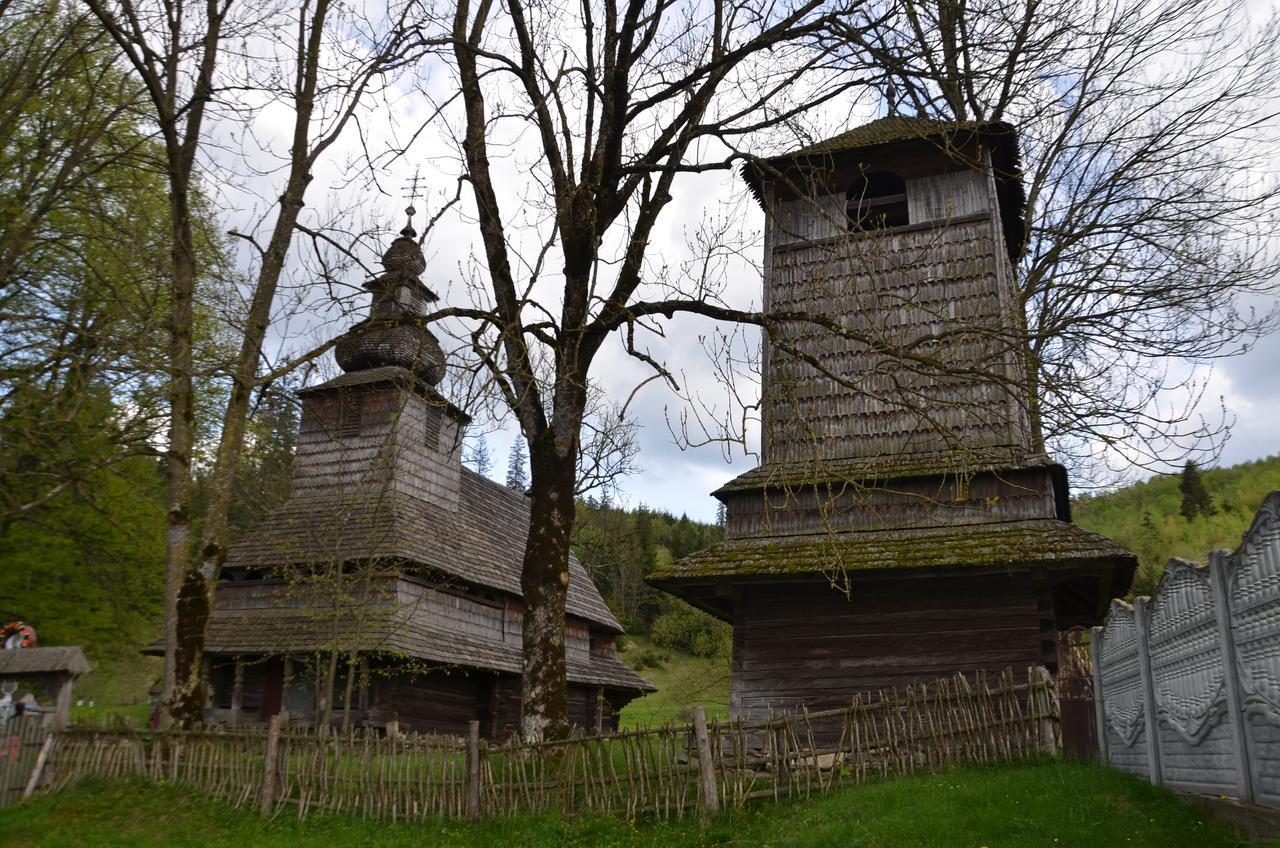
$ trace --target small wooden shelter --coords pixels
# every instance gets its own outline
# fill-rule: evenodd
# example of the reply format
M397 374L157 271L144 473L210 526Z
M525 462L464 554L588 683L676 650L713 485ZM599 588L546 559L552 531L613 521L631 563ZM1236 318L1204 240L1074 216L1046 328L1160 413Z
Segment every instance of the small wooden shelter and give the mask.
M1054 666L1057 632L1101 621L1109 598L1126 592L1136 564L1131 552L1071 524L1066 472L1045 453L1027 373L1014 271L1025 241L1017 137L1007 123L952 124L891 116L791 154L751 165L744 174L766 213L763 307L776 321L765 341L761 464L715 492L727 507L725 541L652 574L650 582L733 624L732 712L754 718L770 710L845 705L853 694L973 670Z
M34 647L0 651L0 681L15 681L23 685L39 687L53 702L53 719L55 726L64 726L69 719L73 688L75 680L91 671L92 667L79 646L61 646L57 647Z
M464 468L460 451L468 416L435 391L446 366L439 343L420 320L436 297L419 279L426 265L410 224L382 258L386 272L366 286L372 294L371 314L334 350L344 375L302 391L302 415L290 499L230 548L207 632L210 722L258 722L285 710L294 722L314 722L327 715L333 723L461 734L477 719L486 738L507 736L519 726L522 616L521 564L529 520L528 497ZM623 630L580 564L572 559L565 617L570 719L585 730L612 730L623 704L653 687L618 660L615 639Z

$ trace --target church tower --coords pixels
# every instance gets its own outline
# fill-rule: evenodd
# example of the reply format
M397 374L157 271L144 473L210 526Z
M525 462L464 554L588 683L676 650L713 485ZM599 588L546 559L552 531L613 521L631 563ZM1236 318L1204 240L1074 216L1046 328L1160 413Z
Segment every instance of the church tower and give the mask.
M1126 591L1135 566L1133 554L1070 523L1066 472L1043 451L1024 354L1024 317L1014 274L1025 240L1017 136L1008 124L955 124L891 116L787 155L752 164L743 174L766 214L763 303L772 323L764 337L761 464L715 492L727 507L725 542L670 565L651 582L734 624L732 695L735 714L752 718L773 709L842 705L855 693L962 672L1054 664L1057 631L1101 621L1109 598Z
M339 338L333 350L342 375L299 391L302 408L290 497L231 545L207 628L208 722L255 723L287 711L291 722L466 735L475 720L486 738L506 739L520 726L524 605L521 581L522 558L529 530L529 498L462 466L461 443L468 417L437 391L447 367L441 345L426 324L436 295L421 280L427 265L410 222L383 255L384 272L364 285L370 296L369 314ZM623 630L581 564L571 556L564 616L569 717L577 727L603 733L617 728L618 713L628 701L653 688L618 659L616 637Z
M331 497L334 490L343 492L355 511L382 506L387 500L406 496L452 512L458 510L462 439L469 417L435 390L445 375L445 360L441 345L423 321L437 297L420 279L426 265L411 219L383 255L384 272L364 285L370 296L369 315L350 329L335 346L334 355L344 375L300 392L303 408L293 479L293 497L303 498L312 493Z

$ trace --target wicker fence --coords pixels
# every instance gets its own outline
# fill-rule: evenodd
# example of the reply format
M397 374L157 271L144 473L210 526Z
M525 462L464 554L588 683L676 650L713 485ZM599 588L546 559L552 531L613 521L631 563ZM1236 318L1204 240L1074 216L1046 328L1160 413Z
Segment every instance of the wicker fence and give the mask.
M692 723L535 745L484 745L473 726L471 739L413 735L385 736L363 733L324 737L288 732L278 719L266 730L149 732L126 729L70 728L53 734L48 756L27 782L53 792L84 780L135 776L167 781L267 813L293 809L300 818L319 810L390 819L494 817L543 812L670 818L709 814L759 798L805 797L879 776L930 770L953 764L1006 761L1056 749L1058 715L1055 685L1043 669L1032 668L1021 682L1009 671L995 679L958 677L859 699L843 709L780 715L763 722L708 722L699 707Z

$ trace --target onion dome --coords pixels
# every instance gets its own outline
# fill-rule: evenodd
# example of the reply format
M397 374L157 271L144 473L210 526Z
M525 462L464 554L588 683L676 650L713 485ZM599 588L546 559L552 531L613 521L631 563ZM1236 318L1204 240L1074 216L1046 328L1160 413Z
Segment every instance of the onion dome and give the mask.
M411 205L406 211L409 221L381 258L385 272L364 285L372 295L370 315L354 327L349 335L335 345L335 356L340 367L347 373L389 366L408 369L429 385L435 386L444 378L445 364L443 351L438 341L422 321L430 303L439 299L419 278L427 266L410 219L416 211Z

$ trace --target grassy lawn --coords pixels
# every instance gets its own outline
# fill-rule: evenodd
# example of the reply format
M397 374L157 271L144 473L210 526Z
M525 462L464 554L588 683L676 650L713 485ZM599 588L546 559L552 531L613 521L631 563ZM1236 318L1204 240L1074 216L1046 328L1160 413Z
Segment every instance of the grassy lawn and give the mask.
M298 822L288 809L273 821L169 786L152 787L137 782L87 787L0 812L0 847L34 848L130 846L303 848L351 845L387 848L429 845L437 848L542 846L638 848L649 846L744 846L814 848L837 845L864 848L875 846L1024 848L1090 846L1231 848L1239 837L1208 820L1196 808L1136 778L1090 766L1046 760L1017 766L957 770L935 775L897 779L845 790L807 802L783 803L759 802L745 811L725 815L703 829L691 821L668 823L592 819L524 818L471 825L434 821L396 824L334 816Z
M651 641L641 636L626 636L627 645L620 655L623 661L637 668L638 673L657 687L657 691L631 702L621 711L620 724L623 729L689 721L691 706L702 703L710 718L727 718L729 701L729 670L727 658L707 659L655 647ZM666 657L658 668L637 658Z
M93 671L75 683L73 692L72 721L103 722L114 716L128 716L137 726L145 727L150 717L151 708L147 691L160 675L160 662L158 658L130 654L120 657L95 661Z

